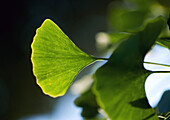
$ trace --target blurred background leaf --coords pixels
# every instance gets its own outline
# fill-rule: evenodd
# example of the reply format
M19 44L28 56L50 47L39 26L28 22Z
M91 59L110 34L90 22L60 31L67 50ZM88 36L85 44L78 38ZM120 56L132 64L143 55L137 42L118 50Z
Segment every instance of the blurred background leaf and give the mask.
M83 108L83 110L81 114L84 118L94 118L98 113L99 106L98 105L96 101L95 95L92 93L91 89L88 90L82 94L82 95L75 100L75 104L78 106Z

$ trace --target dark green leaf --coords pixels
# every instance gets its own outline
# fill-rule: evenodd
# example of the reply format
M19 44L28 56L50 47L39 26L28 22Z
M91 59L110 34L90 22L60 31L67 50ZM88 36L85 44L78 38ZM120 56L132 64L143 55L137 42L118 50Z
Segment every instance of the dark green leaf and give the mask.
M169 27L170 30L170 16L169 14L169 18L167 22L167 23Z
M122 32L117 32L119 33L114 33L108 34L112 43L113 44L114 44L121 40L126 39L131 35L130 33Z
M143 24L145 17L146 13L145 12L136 10L134 11L127 9L123 8L125 9L120 8L122 9L118 8L120 9L116 9L112 11L111 10L110 17L110 21L113 25L113 27L120 31L131 31L139 27Z
M150 106L146 97L143 97L143 98L130 102L130 103L132 106L141 108L146 109L150 108Z
M162 38L157 41L158 44L169 49L170 51L170 37L166 38Z
M147 24L147 26L141 31L131 36L125 41L121 43L119 47L115 50L107 63L96 71L95 76L94 92L97 96L97 100L101 108L103 108L111 120L158 120L157 115L156 117L155 112L152 108L148 108L148 104L142 100L146 97L144 87L145 80L151 72L144 69L143 64L143 59L146 54L150 49L159 35L166 21L160 17ZM141 103L135 101L139 101L143 101ZM139 107L143 105L145 107Z
M40 28L37 29L32 46L32 57L31 59L33 64L33 68L34 76L35 74L37 80L37 84L41 87L44 93L49 95L53 97L64 95L66 91L78 73L86 66L92 63L96 60L95 58L87 54L82 51L77 47L75 45L61 30L57 25L50 20L46 19Z
M83 109L82 113L81 113L83 117L88 118L93 118L98 114L98 110L99 106L97 104L96 99L94 95L91 91L91 89L90 89L84 93L79 97L75 100L75 104L78 106L83 108Z
M165 7L166 7L166 9L170 10L170 1L168 0L157 0L159 3Z

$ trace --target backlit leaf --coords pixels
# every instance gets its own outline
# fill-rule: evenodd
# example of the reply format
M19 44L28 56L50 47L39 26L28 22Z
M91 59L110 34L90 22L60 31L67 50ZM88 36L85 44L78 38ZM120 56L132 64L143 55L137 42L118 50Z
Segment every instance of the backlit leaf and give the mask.
M83 68L92 63L97 59L87 54L82 51L77 47L75 45L61 30L55 23L48 19L46 19L43 23L40 28L37 29L32 46L32 57L31 59L33 64L33 68L34 76L35 74L37 80L37 84L41 87L44 93L49 95L53 97L61 96L65 94L66 91L76 76Z

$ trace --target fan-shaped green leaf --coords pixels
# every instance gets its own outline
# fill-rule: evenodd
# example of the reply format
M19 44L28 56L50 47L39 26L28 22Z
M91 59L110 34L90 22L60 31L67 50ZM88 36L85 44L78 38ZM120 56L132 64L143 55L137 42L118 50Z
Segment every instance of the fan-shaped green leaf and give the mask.
M161 18L157 18L157 19L152 21L141 31L131 36L125 41L121 43L119 47L115 50L107 63L96 71L95 76L95 82L93 88L95 93L97 97L97 100L101 108L103 108L111 120L158 120L157 116L155 115L155 111L150 107L146 99L144 87L145 80L151 72L148 71L143 68L143 60L145 55L150 49L155 42L163 27L165 23L165 20Z
M78 73L86 66L92 63L97 59L87 54L82 51L77 47L75 45L62 31L55 23L48 19L46 19L39 29L37 29L32 46L32 58L31 58L33 65L33 70L34 74L36 77L38 85L41 87L44 93L49 95L53 97L64 95L66 91Z

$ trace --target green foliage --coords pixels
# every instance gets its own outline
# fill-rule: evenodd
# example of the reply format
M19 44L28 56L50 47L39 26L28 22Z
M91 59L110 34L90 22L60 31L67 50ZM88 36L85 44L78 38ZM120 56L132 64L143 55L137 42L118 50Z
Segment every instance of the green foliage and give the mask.
M109 19L115 31L106 34L109 36L111 46L115 48L110 58L108 59L100 58L96 58L81 51L61 30L58 26L49 19L45 20L41 27L38 28L32 44L32 54L33 72L36 77L38 85L42 88L43 92L53 97L64 95L76 76L83 68L97 60L107 60L109 61L95 72L94 77L94 81L93 86L74 101L76 105L83 108L82 116L87 120L104 120L108 118L95 117L99 114L99 109L103 110L111 120L159 120L154 109L149 106L144 89L144 84L146 79L153 71L144 70L143 64L145 55L152 47L156 43L170 49L170 42L169 37L164 28L167 27L165 19L167 16L166 9L154 0L146 2L148 0L126 0L117 5L119 7L113 7L110 12ZM146 62L149 64L161 65L162 64ZM158 13L153 10L159 10ZM160 15L165 17L156 17ZM170 24L168 19L168 25ZM163 66L169 66L168 64Z
M116 33L110 33L109 36L112 44L115 44L122 40L126 39L132 34L124 32L123 32L120 32Z
M121 43L119 47L115 50L107 63L99 69L97 71L95 74L95 81L94 90L97 97L97 100L101 108L103 108L108 115L110 119L115 120L142 120L148 118L154 120L159 119L154 114L154 110L150 108L147 101L145 97L146 97L144 87L145 80L151 72L148 71L143 68L143 62L145 54L146 54L155 42L161 31L163 27L165 22L161 17L155 20L148 23L145 29L131 36L125 41Z
M112 23L115 28L121 31L130 31L139 27L140 27L143 22L145 18L145 12L139 11L133 11L125 9L124 10L119 8L120 9L113 10L113 13L112 11L110 19Z
M170 15L169 13L169 18L167 22L170 30Z
M143 23L149 19L151 19L157 17L161 15L162 16L166 16L167 18L167 10L169 13L168 9L165 9L162 5L158 4L157 0L124 0L121 2L113 2L113 3L109 8L109 21L112 26L112 28L116 31L120 31L133 32L137 29L143 25Z
M51 21L52 20L46 19L48 20L45 20L41 27L37 29L36 34L36 35L32 44L32 58L31 58L33 65L33 70L34 74L36 77L38 85L41 87L44 93L49 95L53 97L64 95L66 91L78 73L86 66L92 63L96 60L95 58L83 52L77 47L75 45L61 30L56 24Z
M162 38L161 40L160 38L157 42L158 44L169 49L170 51L170 38Z
M83 108L83 109L82 113L81 113L83 117L88 118L94 118L98 113L98 109L99 107L96 101L95 95L92 93L91 89L88 90L75 100L75 104L78 106Z
M166 33L165 31L163 32L163 36L166 36L166 37L162 37L159 40L157 40L157 44L158 44L169 49L170 50L170 35ZM169 30L170 30L170 15L169 15L169 18L167 22L168 25L169 27ZM165 35L164 35L165 34Z

